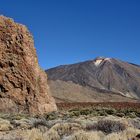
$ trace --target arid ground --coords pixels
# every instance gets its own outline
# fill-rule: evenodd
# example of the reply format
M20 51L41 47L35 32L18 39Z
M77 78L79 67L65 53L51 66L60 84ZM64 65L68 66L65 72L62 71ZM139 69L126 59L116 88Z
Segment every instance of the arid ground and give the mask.
M0 140L140 140L140 104L138 103L57 103L58 111L42 116L37 115L35 116L31 116L23 114L0 114Z

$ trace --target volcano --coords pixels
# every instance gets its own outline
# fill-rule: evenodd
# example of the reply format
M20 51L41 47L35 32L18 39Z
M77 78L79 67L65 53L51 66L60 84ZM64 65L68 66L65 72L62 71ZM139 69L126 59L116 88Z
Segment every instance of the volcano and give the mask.
M59 103L60 102L87 102L108 101L135 101L140 99L140 66L138 65L126 62L116 59L112 58L98 57L97 58L83 62L77 63L76 64L64 65L53 68L46 70L47 75L48 73L49 84L53 95Z

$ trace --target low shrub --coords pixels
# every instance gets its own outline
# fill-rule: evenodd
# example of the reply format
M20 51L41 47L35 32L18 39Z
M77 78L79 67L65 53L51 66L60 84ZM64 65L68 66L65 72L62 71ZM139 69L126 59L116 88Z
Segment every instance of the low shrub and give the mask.
M58 113L56 112L52 112L48 114L45 114L44 116L46 120L54 120L58 118Z
M50 130L54 130L58 133L60 137L63 137L64 135L67 136L73 134L73 133L78 131L82 129L80 124L74 123L58 123L54 125Z
M88 115L92 114L93 111L89 109L84 109L80 111L80 115Z
M109 115L116 115L117 111L117 110L112 108L109 108L105 109L105 112Z
M12 121L13 120L17 120L26 119L27 118L28 120L29 116L28 114L4 114L0 113L0 118L6 119Z
M47 122L45 119L35 119L31 120L31 121L33 129L34 128L38 128L39 126L43 126L48 127Z
M118 132L122 131L126 129L126 126L120 122L116 121L108 120L102 120L100 121L99 121L96 123L92 125L87 126L86 129L86 130L91 131L91 130L96 131L101 131L107 134L113 133L114 132Z
M116 116L120 117L124 117L127 116L123 113L119 112L115 114L117 115Z
M136 129L140 129L140 120L138 119L133 120L135 119L131 120L130 119L130 124Z

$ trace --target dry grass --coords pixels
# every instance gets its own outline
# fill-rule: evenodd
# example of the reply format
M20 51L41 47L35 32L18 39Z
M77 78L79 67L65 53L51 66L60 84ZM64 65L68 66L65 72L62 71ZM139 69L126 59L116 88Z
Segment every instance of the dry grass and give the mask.
M128 128L124 131L119 133L113 133L109 135L106 136L105 140L133 140L133 139L134 138L136 138L137 135L140 134L140 130L136 129L135 129L131 127L132 128ZM137 139L135 139L134 140L135 140Z
M59 136L58 132L52 129L47 132L43 134L45 135L43 135L45 140L61 140L60 136Z
M13 127L10 123L10 121L3 119L0 118L0 131L7 131L12 129Z
M102 139L106 136L101 132L96 132L98 131L92 132L90 132L80 131L76 133L71 136L67 137L66 140L104 140Z
M34 127L34 129L26 131L26 133L24 135L25 139L28 140L45 140L42 133L41 133L39 129L35 129Z
M103 133L99 131L90 132L80 131L76 133L75 133L72 135L65 138L65 140L139 140L137 139L136 138L137 134L139 134L140 132L140 130L131 128L126 129L125 131L118 133L114 133L107 135L106 135Z

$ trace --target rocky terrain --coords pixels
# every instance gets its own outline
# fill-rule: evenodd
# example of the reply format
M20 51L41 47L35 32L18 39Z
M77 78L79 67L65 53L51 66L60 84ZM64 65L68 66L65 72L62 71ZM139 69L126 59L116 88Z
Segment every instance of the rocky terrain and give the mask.
M140 98L140 66L115 59L111 58L97 57L96 59L88 61L70 65L59 66L51 69L45 70L48 75L49 83L51 91L57 102L102 102L106 101L115 102L113 101L125 102L129 101L130 102L135 102L139 100Z
M25 26L14 22L12 19L2 16L0 16L0 112L15 113L21 112L24 113L37 114L41 114L53 111L57 110L56 109L56 107L55 102L50 93L49 90L47 83L47 75L40 68L38 64L37 56L36 55L36 51L34 47L33 37Z

